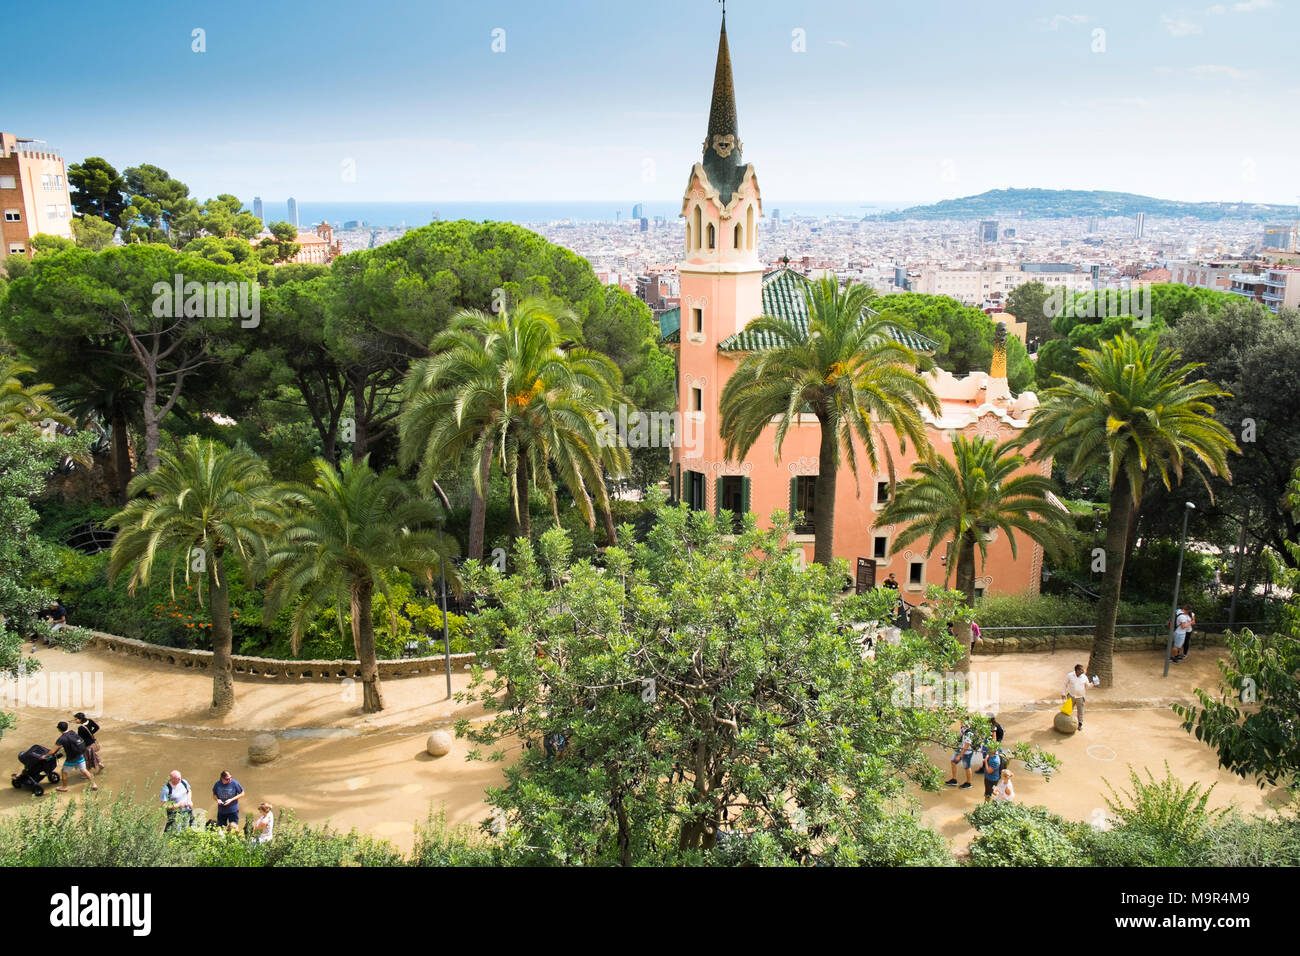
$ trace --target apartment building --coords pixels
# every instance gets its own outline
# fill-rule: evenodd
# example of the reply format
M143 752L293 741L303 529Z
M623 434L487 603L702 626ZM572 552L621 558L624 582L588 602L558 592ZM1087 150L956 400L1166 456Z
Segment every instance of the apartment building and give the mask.
M1023 263L1015 267L997 266L975 269L958 269L922 268L919 281L913 284L912 290L925 294L949 296L967 305L981 307L988 301L1004 300L1006 295L1020 285L1031 282L1041 282L1050 290L1060 289L1065 292L1083 292L1093 289L1093 277L1091 271L1080 269L1072 264L1056 263Z
M1276 314L1281 309L1300 309L1300 267L1277 266L1255 273L1236 273L1231 276L1231 284L1227 291L1260 303Z
M0 131L0 260L13 254L31 257L30 239L41 233L71 239L72 211L64 161L57 151L36 140L20 138Z

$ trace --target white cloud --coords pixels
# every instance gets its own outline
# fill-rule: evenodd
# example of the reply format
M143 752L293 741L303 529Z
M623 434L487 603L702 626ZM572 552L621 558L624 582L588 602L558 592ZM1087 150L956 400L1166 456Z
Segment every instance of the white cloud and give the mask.
M848 47L849 45L847 41L839 40L831 40L827 42L833 45L844 47Z
M1275 8L1277 5L1275 0L1245 0L1241 2L1234 3L1232 9L1234 13L1247 13L1262 10Z
M1050 18L1040 18L1038 22L1043 25L1046 29L1053 30L1059 30L1062 25L1080 25L1089 22L1091 18L1089 16L1081 14L1058 14Z
M1241 80L1246 78L1247 74L1246 72L1234 67L1223 65L1199 65L1189 69L1189 72L1195 74L1224 76L1236 80Z
M1224 4L1215 4L1205 10L1205 15L1209 16L1222 15L1227 14L1227 9Z
M1168 33L1176 37L1184 37L1203 33L1203 27L1199 24L1180 16L1166 14L1161 17L1162 25Z

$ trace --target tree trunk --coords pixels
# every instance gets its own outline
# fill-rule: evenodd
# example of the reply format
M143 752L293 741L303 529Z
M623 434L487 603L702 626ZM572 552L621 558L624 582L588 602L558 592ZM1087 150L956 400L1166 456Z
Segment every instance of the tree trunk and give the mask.
M128 427L125 410L119 407L114 407L110 416L112 436L112 456L114 475L119 503L124 504L128 501L127 489L132 476Z
M471 490L471 511L468 535L468 558L482 560L484 552L486 509L486 497L490 479L493 442L489 439L485 444L479 464L479 482L481 489L472 483Z
M213 680L212 713L218 716L228 714L234 707L234 692L232 666L232 654L233 638L229 598L229 585L220 553L209 556L208 578L209 576L212 621L211 634L213 654Z
M157 397L157 389L156 382L152 375L147 374L146 378L143 403L143 411L145 447L145 461L146 469L151 472L156 470L158 466L158 451L160 440L160 425L156 401Z
M975 596L975 559L976 545L975 532L967 531L954 549L957 556L955 575L956 589L962 592L968 607L974 608ZM962 658L958 665L959 672L969 672L971 665L971 651L972 629L969 621L958 621L954 627L954 634L962 647Z
M1105 543L1105 568L1100 589L1095 634L1087 674L1100 677L1102 686L1111 686L1113 679L1113 658L1116 620L1121 592L1130 520L1133 509L1132 491L1125 473L1121 469L1111 490L1111 503Z
M521 537L527 539L531 538L531 519L529 507L530 472L527 457L521 452L518 458L516 474L517 497L512 525L515 539Z
M607 499L600 505L604 526L606 539L603 546L608 547L612 547L617 545L617 531L612 516L612 509L609 501Z
M1228 617L1228 627L1231 629L1235 622L1237 608L1240 590L1245 544L1247 525L1249 518L1249 513L1242 520L1238 539L1234 565L1234 573L1233 590Z
M363 711L368 714L382 711L384 707L378 669L372 611L373 582L366 580L353 583L351 590L351 609L354 644L360 665L363 685Z
M819 415L821 433L818 465L819 469L814 488L814 530L815 536L814 559L816 563L828 566L834 561L833 541L837 476L834 466L837 436L823 416Z

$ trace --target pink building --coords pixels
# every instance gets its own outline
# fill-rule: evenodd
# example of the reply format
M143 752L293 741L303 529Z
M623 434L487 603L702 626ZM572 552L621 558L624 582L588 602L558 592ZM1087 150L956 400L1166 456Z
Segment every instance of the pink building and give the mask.
M745 329L760 314L776 314L807 322L803 289L808 280L786 265L768 273L756 254L756 233L763 214L761 192L753 164L743 162L724 19L719 45L709 123L702 158L691 170L680 214L686 219L686 250L680 266L680 307L661 316L661 335L678 353L678 410L685 438L673 451L673 493L693 508L755 513L762 524L774 510L811 512L819 466L820 427L810 413L787 432L779 459L774 452L774 427L739 461L727 460L719 430L719 401L724 385L743 357L766 346L761 337ZM906 599L915 604L928 585L945 582L947 551L926 554L923 542L894 552L892 527L877 524L874 517L888 501L890 474L859 471L857 483L843 464L837 488L834 551L871 584L894 572ZM940 416L925 415L931 444L937 453L951 458L953 438L960 433L1005 441L1025 428L1038 399L1031 392L1012 397L1007 384L1003 355L999 378L979 371L959 380L939 369L928 374L942 405ZM995 531L987 562L977 569L977 587L981 592L1022 594L1038 591L1043 550L1028 539L1018 539L1018 559ZM886 427L881 438L895 465L899 479L907 477L918 455L915 447L900 448L898 436ZM932 351L934 343L906 329L892 329L891 336L919 352ZM814 541L810 522L795 535L811 561ZM1050 463L1030 466L1046 474Z

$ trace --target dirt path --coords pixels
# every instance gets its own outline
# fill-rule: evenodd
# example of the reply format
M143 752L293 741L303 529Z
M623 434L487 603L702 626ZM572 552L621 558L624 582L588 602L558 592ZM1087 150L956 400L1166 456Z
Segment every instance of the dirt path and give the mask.
M480 708L448 701L442 675L385 681L386 711L369 718L360 712L360 687L349 684L236 681L236 710L219 721L206 715L212 682L202 673L90 649L77 655L42 648L47 685L56 672L89 674L80 705L58 709L36 699L20 705L0 699L0 708L17 712L17 727L6 733L0 751L11 771L18 769L16 753L33 743L51 744L57 735L54 724L76 710L102 710L102 749L109 770L99 779L103 797L122 787L144 800L155 800L168 770L181 769L211 813L210 788L222 768L229 769L247 790L246 812L265 798L278 807L293 807L303 819L382 836L409 851L416 823L443 806L452 823L476 823L488 817L483 790L501 781L500 765L466 761L467 742L457 740L450 755L434 759L424 752L428 732L483 715ZM975 659L974 674L990 689L995 678L1000 718L1009 746L1026 739L1056 753L1065 767L1049 782L1028 773L1016 774L1020 802L1042 804L1067 817L1083 820L1104 806L1103 776L1118 786L1128 786L1127 764L1162 775L1165 760L1181 779L1217 783L1211 803L1260 810L1281 797L1220 770L1211 751L1180 730L1168 702L1191 699L1193 687L1216 685L1214 650L1196 653L1162 680L1159 653L1117 654L1115 687L1090 691L1084 733L1065 738L1050 729L1066 671L1087 656L1074 651ZM974 789L918 795L926 822L951 838L960 853L974 834L961 815L982 799L982 782L976 774ZM280 738L282 757L270 765L249 766L245 751L253 734L273 730ZM0 791L0 814L30 805L30 794L7 787ZM934 748L933 757L946 770L949 752ZM103 690L99 708L92 699L96 674ZM454 690L466 688L468 674L454 674Z

